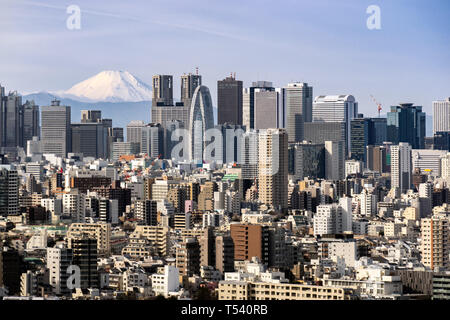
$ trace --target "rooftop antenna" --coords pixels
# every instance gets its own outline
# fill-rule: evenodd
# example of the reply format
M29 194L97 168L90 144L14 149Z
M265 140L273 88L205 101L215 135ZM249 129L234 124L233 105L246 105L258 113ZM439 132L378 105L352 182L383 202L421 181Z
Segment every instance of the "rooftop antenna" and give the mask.
M198 69L200 68L196 67L196 75L198 75Z

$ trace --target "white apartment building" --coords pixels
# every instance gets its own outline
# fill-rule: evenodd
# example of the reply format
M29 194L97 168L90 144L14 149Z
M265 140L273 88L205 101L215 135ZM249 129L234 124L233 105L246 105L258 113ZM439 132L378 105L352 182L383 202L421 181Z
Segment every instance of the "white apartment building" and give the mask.
M179 288L179 272L177 267L166 265L163 270L159 270L160 272L151 275L151 280L152 288L156 295L162 295L167 298L171 293L178 292Z

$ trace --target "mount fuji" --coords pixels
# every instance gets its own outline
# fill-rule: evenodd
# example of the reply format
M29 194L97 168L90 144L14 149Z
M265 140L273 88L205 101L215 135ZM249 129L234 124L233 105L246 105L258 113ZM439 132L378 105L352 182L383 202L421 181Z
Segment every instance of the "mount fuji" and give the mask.
M151 87L128 72L126 71L102 71L94 76L76 84L67 90L42 92L33 93L23 96L23 100L34 100L37 105L42 106L46 106L50 105L52 100L56 99L61 101L61 105L71 106L71 114L72 122L80 121L81 115L81 110L89 109L102 111L102 118L109 118L113 120L113 126L125 127L132 120L143 120L150 123L152 92Z
M128 72L126 71L103 71L77 84L65 91L54 92L52 93L63 98L67 98L85 102L127 102L152 101L152 88Z

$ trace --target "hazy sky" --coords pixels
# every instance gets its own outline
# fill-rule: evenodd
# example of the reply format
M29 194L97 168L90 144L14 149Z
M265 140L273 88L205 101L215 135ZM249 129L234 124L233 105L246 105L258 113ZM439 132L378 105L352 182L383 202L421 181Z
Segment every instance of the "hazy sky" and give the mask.
M233 72L248 86L255 80L272 81L275 86L283 86L292 81L302 81L314 86L314 95L335 94L353 94L360 105L360 111L368 115L376 115L376 106L369 97L371 93L385 107L402 102L413 102L424 106L426 113L431 113L431 101L450 97L450 0L412 0L280 0L276 1L254 0L180 0L176 1L166 0L101 0L50 0L44 1L0 0L0 82L8 90L15 89L23 93L63 90L103 70L127 70L150 85L152 75L160 73L175 75L175 97L179 98L179 78L182 73L193 72L198 65L204 84L210 88L215 106L217 82ZM378 5L381 9L381 30L369 30L365 24L369 15L365 12L369 5ZM81 30L68 30L66 7L77 4L81 10Z

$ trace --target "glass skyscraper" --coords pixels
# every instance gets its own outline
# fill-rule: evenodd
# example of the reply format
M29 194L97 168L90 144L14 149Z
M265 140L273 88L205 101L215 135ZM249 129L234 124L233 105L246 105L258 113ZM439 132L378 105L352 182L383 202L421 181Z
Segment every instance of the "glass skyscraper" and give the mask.
M426 121L425 112L422 112L422 106L415 106L411 103L403 103L398 106L391 106L391 110L387 115L387 140L395 144L399 144L399 142L407 142L414 149L424 149L424 141L426 129Z

